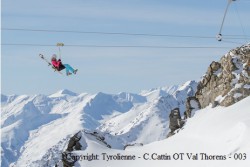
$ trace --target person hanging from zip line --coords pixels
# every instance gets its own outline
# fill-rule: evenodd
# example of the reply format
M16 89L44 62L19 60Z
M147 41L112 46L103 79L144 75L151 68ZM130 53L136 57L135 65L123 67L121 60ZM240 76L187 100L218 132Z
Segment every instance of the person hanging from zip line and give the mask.
M60 71L64 69L66 69L66 74L67 76L72 74L73 72L75 75L78 70L77 69L73 69L69 64L63 64L61 61L61 59L57 59L57 55L55 54L53 54L51 58L51 63L56 69L56 70Z

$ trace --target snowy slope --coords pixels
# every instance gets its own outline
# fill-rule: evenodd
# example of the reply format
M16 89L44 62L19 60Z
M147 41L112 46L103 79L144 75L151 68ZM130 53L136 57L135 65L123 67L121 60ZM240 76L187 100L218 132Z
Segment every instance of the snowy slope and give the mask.
M26 148L30 149L34 147L33 144L35 140L40 140L35 144L34 152L29 152L35 156L43 154L47 149L57 142L66 135L71 133L71 131L77 128L81 128L82 123L78 121L80 119L75 119L76 120L74 124L72 124L72 129L62 128L68 126L64 126L71 123L67 122L67 118L73 120L74 120L74 114L70 114L67 110L67 106L71 104L66 103L71 97L61 94L61 96L57 98L50 98L46 96L42 95L30 96L19 96L14 100L10 102L6 105L2 106L2 118L1 122L2 132L2 137L1 146L3 150L2 155L4 158L1 165L7 166L8 163L15 161L22 155L26 153ZM50 141L45 145L40 142L39 141ZM61 129L65 129L63 133L60 133ZM82 115L78 114L75 117L79 117ZM43 131L47 131L44 134Z
M78 161L75 166L91 166L100 167L104 166L115 167L123 167L132 166L130 167L140 166L149 167L154 166L161 167L170 166L175 167L184 166L201 167L199 166L216 167L226 166L229 167L248 167L250 163L250 116L249 108L250 100L250 96L227 108L223 107L211 108L210 106L204 109L197 111L193 118L189 119L184 129L179 132L175 136L140 147L135 147L124 151L122 150L109 149L98 143L90 140L83 136L87 146L85 151L78 151L73 153L76 155L84 155L93 153L99 155L99 160L88 161L86 160ZM115 160L107 161L107 157L104 161L102 153L106 153L109 155L134 155L137 157L135 161L123 160ZM152 153L170 155L171 160L146 160L142 157L148 158ZM234 155L245 154L247 155L246 160L234 160ZM184 153L183 160L174 160L173 155L176 153ZM198 154L198 160L189 160L187 154L187 153L191 153L194 155ZM205 160L205 156L202 157L200 153L206 153L212 160ZM211 156L218 156L216 161L216 157ZM225 159L226 160L218 160L218 159Z
M122 92L116 95L112 95L103 93L99 93L92 95L84 93L78 94L65 89L57 92L48 96L42 95L35 95L31 96L25 95L10 95L12 96L1 95L1 123L2 133L1 148L2 166L7 166L12 163L16 166L28 166L42 163L50 159L50 164L56 163L60 158L60 153L64 150L69 138L75 133L83 129L97 130L104 134L111 133L106 139L111 141L113 135L117 139L118 143L113 143L112 147L121 149L127 144L137 142L146 144L147 143L165 138L168 128L168 112L173 108L177 106L183 107L183 101L189 95L193 95L192 92L196 90L197 83L193 81L189 81L182 86L164 87L146 91L140 94L135 94ZM157 127L158 131L147 131L153 127ZM122 124L118 125L119 121Z

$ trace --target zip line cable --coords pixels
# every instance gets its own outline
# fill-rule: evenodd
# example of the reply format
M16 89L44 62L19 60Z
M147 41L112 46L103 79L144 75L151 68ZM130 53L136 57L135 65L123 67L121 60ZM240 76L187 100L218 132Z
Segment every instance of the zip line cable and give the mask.
M139 45L135 46L129 45L64 45L64 47L77 47L94 48L151 48L168 49L210 49L214 48L219 49L225 49L232 48L232 47L208 46L160 46L154 45L156 46L144 45ZM12 43L3 43L0 45L7 46L42 46L53 47L57 45L45 44L30 44Z
M225 10L222 22L219 32L219 34L221 34L224 23L228 9L232 1L233 0L229 0L227 4L226 10Z
M183 38L191 38L208 39L214 39L214 36L203 36L185 35L179 35L163 34L159 34L141 33L133 33L115 32L107 32L83 31L78 31L62 30L58 30L40 29L29 29L11 28L2 28L2 30L9 31L28 31L33 32L46 32L63 33L70 33L85 34L89 34L106 35L117 35L134 36L141 36L158 37L166 37ZM243 37L239 37L231 36L233 37L228 36L227 39L243 39Z
M205 36L200 36L182 35L177 35L161 34L157 34L139 33L133 33L115 32L103 32L85 31L75 31L63 30L59 30L37 29L25 29L7 28L2 28L2 30L13 31L26 31L49 32L66 33L74 33L91 34L108 35L119 35L136 36L159 36L174 37L178 37L195 38L213 38L215 37Z
M227 13L227 12L232 1L236 1L234 0L228 0L228 1L225 12L224 13L221 25L219 31L218 35L216 37L218 41L222 41L222 30L225 20Z
M224 41L224 39L231 39L229 38L225 38L223 34L223 41L222 39L222 31L225 20L229 7L232 2L237 1L235 0L228 0L228 1L225 12L224 13L222 22L220 28L218 35L216 36L218 41L222 41L229 43L237 43L239 42L231 41ZM247 43L249 36L246 35L245 30L242 23L237 7L238 6L235 6L235 11L238 17L237 19L239 20L241 26L242 32L243 30L243 35L226 35L226 37L237 37L239 39L244 39ZM236 3L234 4L236 5ZM239 38L240 37L242 38Z

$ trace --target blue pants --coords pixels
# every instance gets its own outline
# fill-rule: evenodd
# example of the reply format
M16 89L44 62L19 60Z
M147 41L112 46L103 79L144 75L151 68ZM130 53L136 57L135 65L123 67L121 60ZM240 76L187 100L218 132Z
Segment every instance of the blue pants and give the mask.
M73 73L74 71L74 69L68 64L62 64L65 66L66 72L66 76L68 73L69 72Z

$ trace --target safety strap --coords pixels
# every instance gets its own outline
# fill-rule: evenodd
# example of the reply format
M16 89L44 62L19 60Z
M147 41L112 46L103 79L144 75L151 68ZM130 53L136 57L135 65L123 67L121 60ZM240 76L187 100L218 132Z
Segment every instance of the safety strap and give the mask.
M59 48L59 59L61 59L61 51L60 47L63 47L64 45L64 43L57 43L57 47Z

